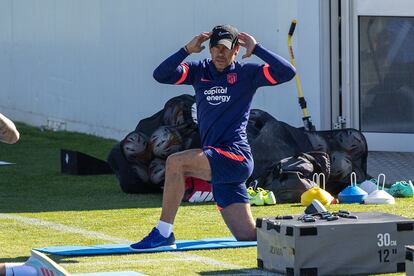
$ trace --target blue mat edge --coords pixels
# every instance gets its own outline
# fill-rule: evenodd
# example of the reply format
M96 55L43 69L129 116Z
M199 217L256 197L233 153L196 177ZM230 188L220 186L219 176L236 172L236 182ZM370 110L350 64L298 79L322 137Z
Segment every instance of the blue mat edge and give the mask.
M257 241L238 241L233 238L210 238L212 239L190 240L180 240L176 241L177 249L151 250L135 251L129 250L129 244L106 244L87 246L57 246L34 248L35 250L52 255L65 256L83 256L102 255L125 254L153 253L171 251L179 251L202 250L213 249L236 248L257 246ZM178 247L181 245L186 243L194 243L195 245L184 247ZM116 247L118 248L109 248L112 246ZM101 251L103 252L96 252Z

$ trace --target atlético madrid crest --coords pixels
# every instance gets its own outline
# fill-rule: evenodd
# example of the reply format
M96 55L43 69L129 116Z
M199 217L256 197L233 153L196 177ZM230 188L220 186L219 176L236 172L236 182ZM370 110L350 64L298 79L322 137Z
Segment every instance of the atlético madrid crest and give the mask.
M227 82L230 84L234 84L237 80L237 73L230 73L228 74L227 75Z

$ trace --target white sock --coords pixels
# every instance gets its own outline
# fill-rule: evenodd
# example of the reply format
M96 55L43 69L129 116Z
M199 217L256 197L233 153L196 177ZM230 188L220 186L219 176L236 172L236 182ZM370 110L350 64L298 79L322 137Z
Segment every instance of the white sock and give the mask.
M171 234L173 231L173 224L168 223L160 220L158 223L158 225L156 227L159 231L162 236L166 238L168 238Z
M26 265L25 265L22 263L7 263L5 264L6 270L6 276L36 276L38 275L37 271L34 267Z

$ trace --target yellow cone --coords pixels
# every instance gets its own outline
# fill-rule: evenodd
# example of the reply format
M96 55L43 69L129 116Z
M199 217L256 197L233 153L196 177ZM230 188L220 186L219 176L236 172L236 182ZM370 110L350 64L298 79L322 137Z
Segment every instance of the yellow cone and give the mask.
M329 206L334 199L334 198L330 193L319 187L314 187L304 192L301 196L301 205L306 206L310 205L313 200L316 199L321 202L324 206Z

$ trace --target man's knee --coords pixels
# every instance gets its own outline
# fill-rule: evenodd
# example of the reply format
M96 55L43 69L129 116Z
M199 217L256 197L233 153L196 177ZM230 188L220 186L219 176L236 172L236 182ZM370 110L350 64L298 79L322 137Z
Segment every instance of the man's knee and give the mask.
M256 234L256 226L255 222L251 213L250 206L248 203L235 203L228 206L221 211L224 220L229 229L232 233L235 238L240 241L252 241L256 240L257 235Z
M180 172L183 171L184 161L184 160L183 156L179 153L175 153L167 157L166 164L166 170L169 171L167 170L171 171L172 170L176 172Z
M200 149L193 149L181 152L175 153L169 156L166 161L166 175L181 174L179 175L185 176L196 177L207 181L211 180L211 171L209 163L207 159Z
M199 165L194 163L195 161L193 160L197 160L197 153L199 152L195 151L188 150L186 151L178 152L170 155L169 157L168 155L166 162L166 166L169 167L180 170L185 171L187 171L193 169L193 167L197 167Z
M168 181L166 180L177 179L183 179L185 175L185 158L178 153L171 155L167 157L165 171L165 185L173 184L175 185L180 184L184 185L184 181Z
M234 230L233 233L234 237L239 241L256 241L257 239L257 235L256 228L254 227L248 227L244 229Z

